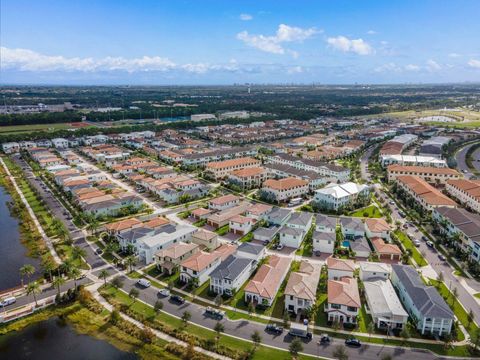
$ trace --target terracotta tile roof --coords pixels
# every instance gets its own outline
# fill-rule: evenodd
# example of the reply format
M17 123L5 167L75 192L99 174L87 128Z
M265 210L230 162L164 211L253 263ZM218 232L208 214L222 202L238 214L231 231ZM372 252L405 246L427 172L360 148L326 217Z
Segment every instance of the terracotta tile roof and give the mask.
M471 197L475 198L480 201L480 180L471 180L464 179L460 180L450 180L446 183L464 192Z
M266 172L266 171L267 170L262 167L249 167L251 168L246 168L232 171L230 175L238 177L240 178L244 177L248 177L262 174Z
M361 307L360 296L359 296L357 280L354 278L344 277L339 280L328 280L328 303L332 304L336 304L353 307L359 308Z
M175 244L167 249L162 250L156 253L156 256L161 257L159 258L168 257L174 259L176 259L188 253L197 248L198 248L198 245L193 243L185 243L179 242L181 243Z
M208 163L206 167L208 168L215 169L219 169L241 165L258 164L260 163L260 161L250 157L242 157L244 158L240 158L225 160L224 161L212 162Z
M378 254L386 254L401 255L402 253L400 249L397 245L393 244L387 243L381 238L376 237L371 239L372 244Z
M215 205L222 205L226 203L236 201L240 199L238 196L231 194L226 194L228 195L221 196L210 200L209 203Z
M350 260L335 258L331 256L329 257L328 257L326 261L328 269L337 270L348 271L352 271L352 273L355 269L355 265L354 261Z
M236 250L237 246L229 244L225 244L210 253L202 251L195 254L191 257L181 263L181 266L199 272L218 259L221 261L225 260L228 256L233 254Z
M216 233L202 229L200 229L193 234L191 236L201 240L207 241L212 239L216 237L217 235Z
M369 218L365 220L365 222L369 230L373 232L383 232L390 231L391 229L390 225L383 219L381 218Z
M298 298L307 299L311 301L316 301L316 293L318 285L320 278L321 267L319 265L310 263L306 260L301 260L299 271L291 273L287 284L284 293L287 296L294 296Z
M271 179L265 181L263 185L264 188L268 188L276 190L287 190L296 187L300 186L304 186L308 184L308 182L304 180L292 177L288 177L286 178L277 180Z
M249 281L244 290L247 292L257 294L262 297L271 299L275 297L277 290L281 284L280 283L285 276L289 269L291 259L286 257L281 257L274 255L270 256L268 264L263 264L258 270L254 277Z
M457 206L457 204L451 199L429 184L424 180L416 176L404 175L406 176L398 176L396 180L403 184L413 192L419 197L423 199L427 204L435 206Z
M136 218L131 218L127 219L108 224L104 227L108 230L111 231L117 231L115 232L121 231L132 228L132 227L140 225L142 222Z
M144 223L143 227L153 228L151 229L166 225L170 223L169 220L163 217L157 217L145 222Z
M202 208L199 208L192 210L191 213L193 216L200 216L207 215L213 212L211 211L213 210Z
M252 218L240 215L237 215L230 219L230 223L231 222L242 224L250 222L254 221L253 220Z
M249 208L248 211L250 213L254 215L261 215L266 213L272 209L274 207L266 204L258 203Z

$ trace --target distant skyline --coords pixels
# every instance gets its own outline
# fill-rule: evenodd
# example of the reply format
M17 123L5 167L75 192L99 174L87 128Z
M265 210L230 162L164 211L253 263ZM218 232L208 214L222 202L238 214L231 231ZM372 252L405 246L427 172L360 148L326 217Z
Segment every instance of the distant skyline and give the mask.
M0 84L131 85L199 85L245 83L293 83L354 84L480 82L480 0L455 0L324 1L320 0L274 1L219 1L195 0L190 1L118 0L2 0L0 34Z

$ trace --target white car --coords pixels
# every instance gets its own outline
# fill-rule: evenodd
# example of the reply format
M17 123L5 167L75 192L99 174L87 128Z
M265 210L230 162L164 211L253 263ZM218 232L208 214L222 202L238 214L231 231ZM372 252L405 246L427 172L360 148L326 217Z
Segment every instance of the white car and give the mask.
M158 291L158 295L165 297L169 297L170 296L170 292L169 289L165 288L162 289Z
M151 286L151 285L150 281L149 281L145 279L139 279L137 282L137 284L143 287L147 288Z
M284 246L283 244L279 244L276 249L277 250L281 250L285 247Z
M16 298L12 296L10 297L8 297L2 300L0 300L0 306L4 307L12 304L16 302Z

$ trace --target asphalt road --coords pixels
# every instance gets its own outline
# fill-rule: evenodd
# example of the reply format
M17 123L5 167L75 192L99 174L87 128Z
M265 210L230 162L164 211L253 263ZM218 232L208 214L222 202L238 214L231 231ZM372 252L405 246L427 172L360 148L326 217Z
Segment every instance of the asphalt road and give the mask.
M439 259L439 252L433 248L426 245L426 241L422 240L422 233L412 224L405 230L413 241L417 240L421 241L418 249L424 256L431 267L438 274L443 273L445 283L449 289L457 288L458 293L457 297L468 312L471 308L476 315L475 319L478 324L480 321L480 306L476 299L462 285L457 277L453 275L454 269L445 261ZM400 210L396 204L391 204L392 201L378 185L377 188L381 195L380 197L384 199L392 211L392 218L394 222L398 219L402 224L407 221L399 215ZM361 159L362 176L365 180L370 178L366 165L370 155L367 151ZM470 287L480 292L480 284L474 280L464 279ZM467 152L470 145L457 152L457 156L462 152ZM467 164L461 162L461 155L457 160L459 165L464 164L465 168ZM463 154L463 159L466 157Z
M475 143L466 146L462 148L456 153L455 157L457 164L457 169L464 174L464 177L468 179L469 178L474 175L470 170L466 163L466 154L468 151ZM480 149L474 152L474 159L480 159ZM480 169L480 162L474 161L474 165L479 171Z
M42 179L35 176L30 166L18 155L12 157L17 164L21 167L24 172L29 183L36 189L55 218L60 219L66 226L75 245L85 250L86 255L85 260L89 263L92 268L96 268L105 265L106 263L103 259L95 254L91 246L87 243L84 232L76 227L68 211L63 205L52 193Z
M122 276L124 283L123 289L128 293L133 286L140 291L139 299L153 306L157 300L161 300L164 306L163 311L180 318L185 310L191 313L191 322L208 328L213 329L217 321L205 315L203 306L187 302L182 305L178 305L165 298L158 296L157 289L153 287L145 288L138 286L135 281L124 276ZM286 331L281 335L275 335L265 332L265 325L256 322L244 320L239 320L233 321L225 318L220 322L224 325L225 333L233 336L250 341L252 333L256 330L259 331L262 337L262 344L273 346L279 348L287 349L293 338L288 335ZM346 348L350 359L363 359L365 360L380 359L386 354L390 354L396 359L440 359L432 353L424 350L396 348L371 344L365 344L360 348ZM318 345L319 335L314 335L312 340L308 341L303 341L304 353L312 355L332 358L335 345L345 344L343 339L332 339L330 345Z

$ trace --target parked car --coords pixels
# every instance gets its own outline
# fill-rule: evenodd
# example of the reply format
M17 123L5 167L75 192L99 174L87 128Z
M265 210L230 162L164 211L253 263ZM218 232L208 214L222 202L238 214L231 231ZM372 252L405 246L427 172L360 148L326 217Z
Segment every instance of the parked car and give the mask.
M185 299L182 297L178 295L171 295L170 299L171 301L181 305L185 303Z
M424 241L428 241L428 238L426 236L422 236L421 239Z
M418 247L419 247L421 243L420 242L419 240L415 240L414 243L415 246Z
M12 304L16 302L16 298L12 296L10 297L8 297L0 301L0 306L4 307Z
M96 254L99 255L103 254L103 250L101 248L97 248L95 251Z
M330 343L330 339L328 334L322 334L320 337L319 343L321 344Z
M204 312L205 314L218 320L222 320L224 318L225 314L225 312L211 307L207 307Z
M292 323L289 330L288 334L291 336L304 338L308 339L312 339L313 335L312 333L308 331L308 326L304 324L296 323Z
M282 244L277 244L279 245L275 248L278 250L282 250L284 247L284 245Z
M434 247L434 245L432 241L428 241L427 240L426 245L432 248Z
M439 254L438 256L441 261L446 261L446 257L442 254Z
M283 333L283 327L281 327L276 324L270 323L272 324L267 324L265 331L270 332L275 334L279 334Z
M169 289L165 288L158 290L158 295L165 297L169 297L170 296L170 292Z
M138 279L137 282L137 284L143 287L147 288L151 286L151 284L149 280L145 279Z
M345 340L345 344L348 346L356 347L360 347L361 346L361 342L357 339L352 337L352 338L347 339Z

